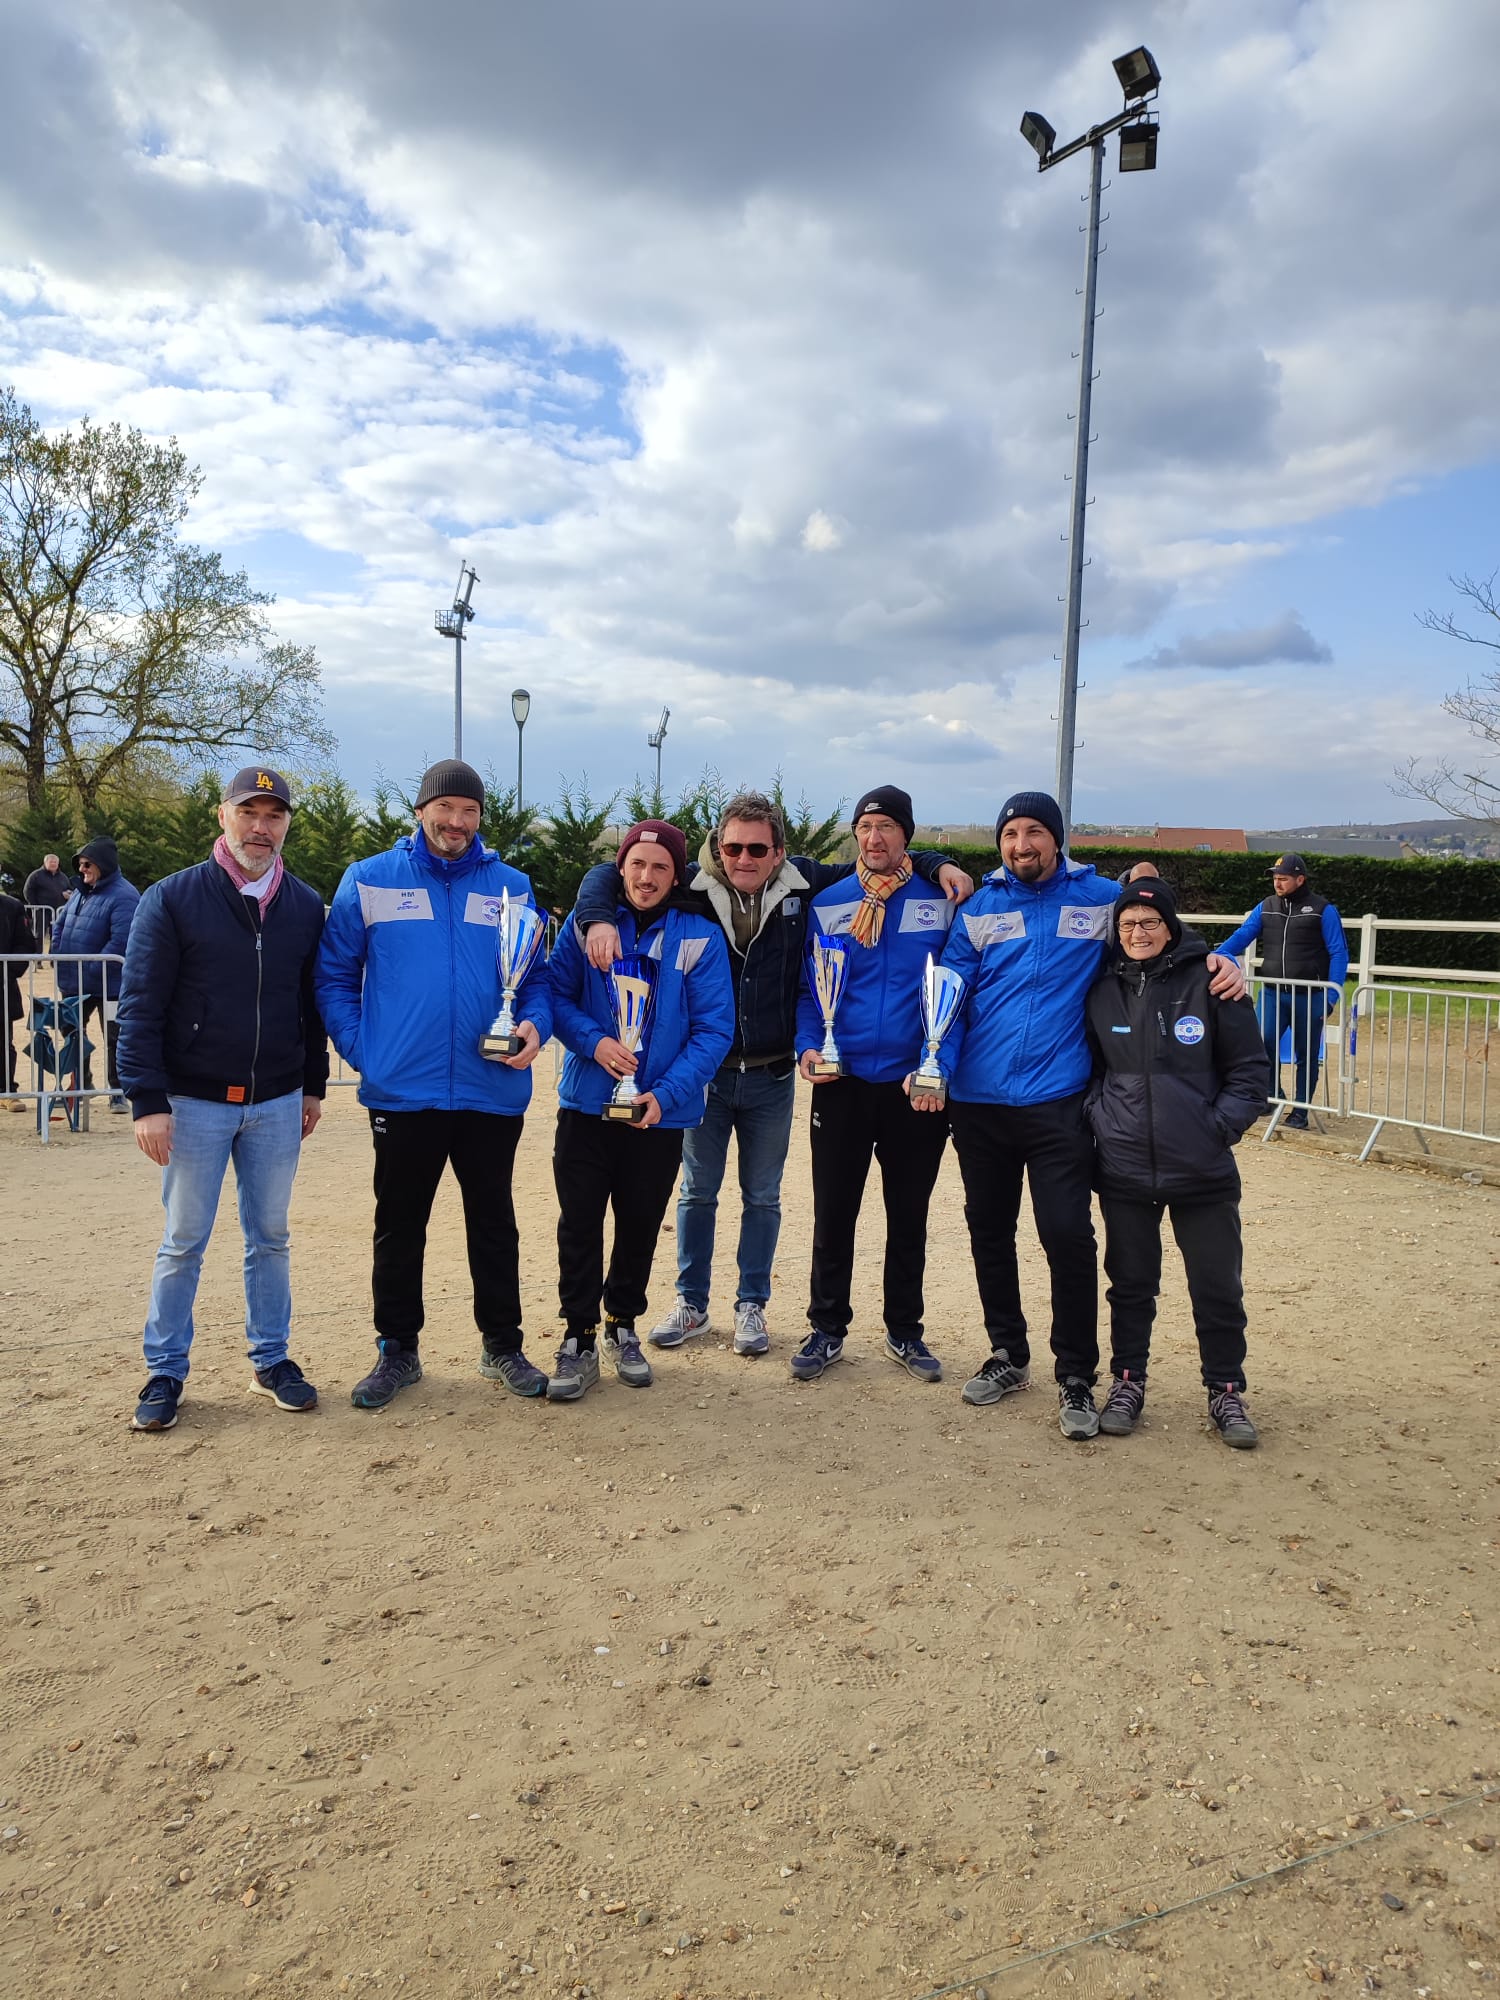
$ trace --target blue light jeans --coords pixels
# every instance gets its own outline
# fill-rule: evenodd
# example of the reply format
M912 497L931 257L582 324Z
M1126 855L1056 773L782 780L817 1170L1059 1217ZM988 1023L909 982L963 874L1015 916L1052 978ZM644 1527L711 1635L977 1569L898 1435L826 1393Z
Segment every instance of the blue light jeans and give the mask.
M193 1310L203 1259L217 1214L225 1172L233 1159L245 1250L246 1334L251 1364L260 1371L287 1357L291 1309L288 1211L301 1148L302 1094L298 1091L260 1104L236 1105L172 1096L173 1127L170 1160L162 1172L162 1199L167 1224L155 1262L143 1347L148 1372L186 1380L194 1331Z
M781 1222L780 1188L789 1142L795 1095L795 1071L778 1078L765 1069L740 1069L725 1065L709 1084L703 1123L685 1134L681 1186L676 1214L679 1296L700 1311L708 1307L719 1190L724 1179L730 1135L736 1138L742 1213L738 1244L738 1281L736 1303L766 1304L770 1297L772 1268Z

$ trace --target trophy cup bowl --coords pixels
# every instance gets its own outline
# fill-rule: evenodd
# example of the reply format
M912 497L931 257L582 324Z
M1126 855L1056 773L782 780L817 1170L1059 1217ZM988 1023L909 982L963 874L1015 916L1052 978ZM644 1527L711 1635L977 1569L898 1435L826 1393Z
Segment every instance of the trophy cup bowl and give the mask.
M848 963L847 947L833 942L825 935L818 935L812 945L814 991L825 1028L825 1039L821 1050L809 1066L809 1075L819 1078L837 1078L843 1074L841 1057L833 1031L834 1018L845 986Z
M638 1055L654 992L656 962L648 957L636 955L619 958L608 974L619 1041L634 1055ZM601 1115L607 1122L638 1123L645 1112L642 1097L632 1073L619 1078Z
M924 969L920 999L925 1044L923 1057L911 1080L910 1099L935 1100L940 1107L946 1104L947 1086L937 1062L938 1049L961 1006L964 992L964 981L959 974L936 963L929 953Z
M502 991L502 1006L487 1032L479 1039L478 1051L485 1060L501 1062L521 1052L526 1043L518 1032L515 1014L516 993L534 963L545 935L545 920L534 907L519 898L512 900L508 890L503 890L497 919L496 956Z

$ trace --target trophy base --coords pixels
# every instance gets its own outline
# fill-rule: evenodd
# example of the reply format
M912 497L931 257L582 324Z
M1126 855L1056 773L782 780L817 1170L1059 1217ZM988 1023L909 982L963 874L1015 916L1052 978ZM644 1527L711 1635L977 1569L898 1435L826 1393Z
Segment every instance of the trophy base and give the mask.
M841 1060L829 1060L820 1056L815 1058L808 1066L808 1072L811 1077L823 1079L828 1078L839 1078L844 1074Z
M525 1045L524 1038L518 1034L502 1035L487 1033L479 1039L478 1051L484 1059L497 1062L521 1053Z
M606 1105L601 1115L605 1121L638 1124L644 1115L645 1104L643 1099L638 1098L626 1103L617 1103L612 1101Z
M927 1080L916 1074L912 1079L910 1090L910 1101L934 1102L940 1107L946 1106L947 1090L946 1082L940 1078L935 1080Z

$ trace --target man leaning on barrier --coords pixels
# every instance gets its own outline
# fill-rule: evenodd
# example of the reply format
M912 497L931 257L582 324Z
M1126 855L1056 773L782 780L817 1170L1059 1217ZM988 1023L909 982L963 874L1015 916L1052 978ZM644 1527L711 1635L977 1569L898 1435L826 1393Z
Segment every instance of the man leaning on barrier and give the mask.
M1239 955L1256 938L1261 942L1260 1022L1273 1081L1273 1096L1280 1096L1282 1034L1290 1027L1295 1073L1295 1104L1284 1122L1291 1129L1306 1130L1320 1071L1320 1053L1324 1019L1340 1002L1350 959L1338 909L1308 886L1306 864L1301 854L1289 853L1278 857L1271 868L1272 892L1218 948L1224 954Z
M222 831L207 861L162 879L142 896L130 937L121 989L119 1061L141 1151L161 1168L166 1227L154 1270L144 1344L148 1378L132 1423L137 1431L165 1431L175 1426L189 1365L195 1296L227 1166L234 1165L245 1250L246 1330L254 1392L268 1396L284 1411L310 1411L318 1396L288 1355L291 1309L288 1210L302 1143L318 1125L328 1072L326 1039L313 992L313 967L324 918L320 896L284 869L280 852L291 822L292 798L284 775L252 766L230 780L217 813Z

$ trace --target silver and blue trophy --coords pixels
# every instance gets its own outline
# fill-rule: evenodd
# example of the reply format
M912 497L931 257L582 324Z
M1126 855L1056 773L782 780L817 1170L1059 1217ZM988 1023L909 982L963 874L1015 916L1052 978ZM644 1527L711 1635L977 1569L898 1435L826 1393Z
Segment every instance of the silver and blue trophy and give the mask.
M654 996L657 961L642 954L618 958L608 974L619 1042L634 1056L638 1055ZM609 1121L638 1123L645 1109L633 1073L620 1077L601 1116Z
M824 933L813 939L812 948L814 992L825 1029L825 1039L821 1050L809 1066L809 1075L821 1078L836 1078L843 1074L841 1055L834 1034L834 1020L845 985L848 966L848 951L846 946L834 942Z
M497 918L496 957L503 998L499 1013L479 1042L479 1053L487 1060L500 1062L521 1052L526 1043L518 1032L515 1011L517 992L534 963L545 937L545 920L529 902L513 898L503 889Z
M959 974L937 963L929 953L924 969L920 999L925 1045L923 1057L911 1080L910 1098L935 1099L940 1106L946 1104L947 1086L937 1061L938 1048L962 1005L965 983Z

